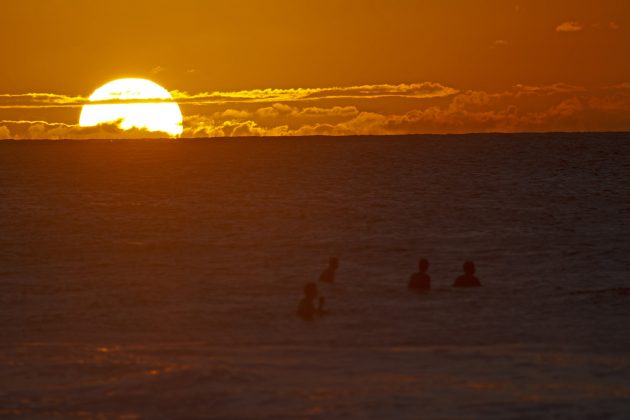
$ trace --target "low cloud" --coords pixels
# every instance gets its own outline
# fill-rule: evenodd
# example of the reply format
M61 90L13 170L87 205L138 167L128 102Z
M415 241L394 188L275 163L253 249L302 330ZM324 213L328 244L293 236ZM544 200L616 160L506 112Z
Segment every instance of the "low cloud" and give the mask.
M576 32L580 31L584 29L584 27L580 22L574 21L567 21L560 24L555 28L556 32Z
M119 122L106 123L91 127L84 127L77 125L61 123L54 123L43 121L15 120L2 120L0 123L0 138L20 140L36 140L40 139L55 140L72 139L76 140L87 139L128 139L151 138L171 138L167 133L149 131L144 129L134 128L128 130L124 130L119 127Z
M184 108L185 112L183 137L284 136L313 135L368 135L446 133L542 131L630 131L630 82L610 86L586 87L560 83L544 85L517 85L504 91L490 92L478 90L456 91L431 82L406 85L369 85L365 87L305 89L284 89L268 91L248 91L252 100L214 104L207 107ZM41 121L20 121L0 120L0 138L35 139L51 139L168 138L168 134L136 129L126 131L119 128L117 122L94 127L80 127L76 125ZM234 97L244 98L245 94L235 92ZM58 100L58 98L37 98L43 100ZM279 97L285 100L270 101Z
M0 126L0 140L11 139L12 139L11 133L8 127L4 126Z
M237 120L226 120L222 121L213 119L213 118L201 115L193 115L185 118L184 123L184 132L182 136L188 138L222 137L263 136L282 136L291 135L288 126L262 127L257 122L250 120L243 121Z
M215 112L212 116L216 119L222 119L227 120L231 119L236 120L243 120L248 119L252 117L252 113L248 111L242 110L232 109L228 109L221 112Z
M255 112L256 117L270 119L282 117L303 118L319 118L344 117L357 115L359 112L356 106L336 106L328 108L320 107L313 107L299 108L280 103L276 103L271 106L257 109Z
M582 87L558 83L558 84L534 86L518 85L504 92L492 93L481 91L467 91L454 96L445 104L435 104L397 114L371 111L361 111L356 107L302 108L281 104L260 108L245 118L229 119L227 114L215 114L212 119L197 115L186 119L184 137L236 136L241 135L253 136L346 135L369 135L447 133L543 131L621 130L630 128L630 83L604 87L591 91ZM600 121L606 121L609 126L603 127Z

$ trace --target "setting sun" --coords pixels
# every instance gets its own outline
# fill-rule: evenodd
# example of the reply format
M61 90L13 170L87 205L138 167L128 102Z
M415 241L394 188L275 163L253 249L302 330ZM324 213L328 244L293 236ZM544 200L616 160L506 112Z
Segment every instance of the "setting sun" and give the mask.
M124 130L135 128L165 132L173 136L179 136L183 131L181 111L177 103L167 101L173 99L168 91L157 84L146 79L132 78L125 78L110 82L95 90L88 99L92 102L120 101L124 103L102 103L85 105L82 109L79 125L84 127L93 126L104 123L119 121L120 128ZM139 100L149 100L148 102L136 102ZM156 102L150 102L150 100L160 100Z

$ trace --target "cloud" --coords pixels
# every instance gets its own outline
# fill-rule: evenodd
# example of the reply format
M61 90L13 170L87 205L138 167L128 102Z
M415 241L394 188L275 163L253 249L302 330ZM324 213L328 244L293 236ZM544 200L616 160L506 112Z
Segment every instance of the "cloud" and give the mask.
M84 127L77 125L62 123L53 123L45 121L13 120L2 120L0 123L0 139L4 128L6 132L11 134L10 138L21 140L27 140L46 139L50 140L73 139L123 139L156 138L171 138L167 133L159 132L152 132L145 129L133 128L129 130L124 130L119 127L119 122L106 123L91 127Z
M557 32L577 32L583 30L584 26L580 23L576 21L567 21L558 25L555 30Z
M315 118L344 117L357 115L359 112L356 106L336 106L328 108L318 107L312 107L300 108L287 105L286 104L276 103L269 107L260 108L255 111L255 116L262 118L277 118L282 116L286 117L301 118Z
M630 130L630 82L597 87L586 87L560 83L544 85L517 85L503 91L467 90L444 96L437 93L449 91L438 88L439 84L423 83L408 85L370 85L345 88L287 89L248 91L252 99L247 101L219 103L205 108L199 107L185 117L183 137L282 136L307 135L365 135L442 133L598 130ZM94 138L144 138L169 137L163 133L154 133L143 130L123 131L115 123L94 127L79 127L75 125L42 121L6 121L0 121L0 137L24 139L33 138L71 139ZM286 100L273 102L269 99L279 97ZM246 94L240 93L233 96L243 98ZM60 100L54 97L40 100Z
M154 75L156 75L167 70L163 67L159 65L151 69L150 73Z
M331 108L309 107L303 109L298 112L297 115L305 117L317 118L322 117L331 117L335 116L344 117L357 115L359 112L356 106L336 106Z
M505 47L509 45L509 42L505 40L501 39L500 39L493 41L493 46L496 47Z
M89 102L87 98L80 96L73 96L49 93L25 93L23 94L0 94L0 108L35 108L42 107L42 108L62 106L81 106Z
M184 130L183 137L189 138L222 137L257 136L283 136L288 135L289 131L288 126L262 127L255 122L250 120L244 121L232 120L222 121L218 121L212 118L201 115L193 115L185 118L184 123Z
M596 29L607 29L613 31L619 30L620 28L619 24L618 23L614 21L609 21L611 22L603 22L605 23L598 22L592 23L591 26Z
M252 114L249 112L244 110L228 109L222 112L217 112L212 115L216 119L229 119L242 120L246 119L251 118Z
M514 87L514 95L518 96L529 95L548 96L563 93L568 93L583 92L587 90L583 87L562 83L556 83L549 85L525 85L519 84Z
M184 136L194 137L247 135L252 136L347 135L374 135L440 133L552 131L597 130L626 130L630 128L630 84L626 83L594 89L560 83L549 85L518 85L504 92L466 91L449 98L447 102L435 103L422 108L414 108L402 113L389 113L381 111L360 111L359 106L339 107L309 107L301 108L279 103L258 109L248 115L235 113L215 114L213 119L198 115L186 119ZM239 118L230 119L229 114L238 115ZM602 126L602 121L609 125Z
M271 89L260 89L226 92L208 92L193 94L175 90L170 92L178 103L200 104L238 102L280 102L313 101L329 99L371 99L392 97L421 99L426 98L445 97L457 94L459 90L437 83L425 82L418 83L391 85L393 84L382 84L340 87L314 88Z
M609 90L615 90L626 91L626 90L630 91L630 82L623 82L615 85L609 86L604 87L604 89Z
M457 94L459 90L436 83L425 82L418 83L391 85L393 84L382 84L340 87L316 88L272 89L259 89L225 92L220 91L191 94L176 90L171 92L174 100L180 104L199 105L234 103L279 102L316 101L331 99L366 99L389 98L408 98L423 99L441 97L446 97ZM124 100L116 99L94 102L83 96L72 96L48 93L26 93L24 94L0 94L0 108L42 108L65 107L80 107L86 104L146 103L146 100ZM151 102L173 102L168 99L151 99Z
M12 139L11 133L8 127L4 126L0 126L0 140Z

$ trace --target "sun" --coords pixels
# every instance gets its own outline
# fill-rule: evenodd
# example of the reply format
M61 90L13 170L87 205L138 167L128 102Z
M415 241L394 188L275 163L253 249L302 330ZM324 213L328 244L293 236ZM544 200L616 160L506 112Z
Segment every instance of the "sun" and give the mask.
M79 126L94 126L104 123L120 121L118 126L124 130L139 128L151 131L165 132L174 137L179 136L183 130L181 111L177 103L168 101L173 99L170 93L159 85L147 79L135 78L125 78L112 81L95 90L89 98L89 102L112 101L119 101L124 103L115 103L88 104L83 106L80 117Z

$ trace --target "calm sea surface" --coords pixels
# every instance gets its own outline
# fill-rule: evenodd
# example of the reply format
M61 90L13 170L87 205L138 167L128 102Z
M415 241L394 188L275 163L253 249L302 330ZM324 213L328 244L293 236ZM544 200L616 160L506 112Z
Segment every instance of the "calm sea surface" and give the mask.
M98 141L0 142L0 417L49 418L343 418L627 418L630 414L630 288L630 245L630 134L538 134L384 138L258 139L187 141ZM304 282L315 280L331 255L341 259L336 284L319 286L331 313L326 318L306 324L293 316ZM425 296L407 292L406 283L420 255L430 259L434 291ZM455 291L449 287L466 259L475 260L483 289Z

